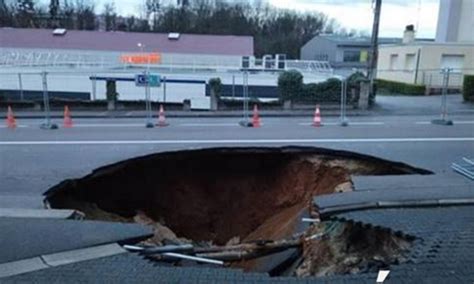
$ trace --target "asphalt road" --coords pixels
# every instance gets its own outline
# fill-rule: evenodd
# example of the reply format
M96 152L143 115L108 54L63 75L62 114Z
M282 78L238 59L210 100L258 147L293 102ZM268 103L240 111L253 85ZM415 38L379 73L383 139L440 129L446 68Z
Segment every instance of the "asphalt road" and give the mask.
M0 126L0 207L41 207L41 194L49 188L65 179L81 177L98 167L133 157L163 151L220 146L270 146L299 145L323 147L354 151L402 162L437 172L455 176L449 165L464 156L474 156L474 118L468 115L451 117L454 121L454 126L430 125L431 116L375 117L363 117L351 120L348 127L339 127L337 119L322 120L325 126L318 128L311 127L311 118L262 118L262 128L245 128L238 126L238 118L177 118L169 119L170 126L162 128L145 129L145 119L74 119L74 127L70 129L42 130L37 126L43 121L31 119L20 120L18 129L12 130Z

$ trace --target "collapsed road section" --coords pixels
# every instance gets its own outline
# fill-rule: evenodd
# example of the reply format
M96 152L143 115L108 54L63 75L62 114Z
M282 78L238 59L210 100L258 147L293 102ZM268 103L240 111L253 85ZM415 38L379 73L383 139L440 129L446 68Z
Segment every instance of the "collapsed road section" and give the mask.
M312 206L314 196L352 190L351 175L383 175L428 174L431 172L404 164L350 152L308 147L285 147L281 148L217 148L160 153L127 160L97 169L83 178L64 181L46 192L46 204L52 208L68 208L82 211L88 219L140 223L152 226L156 235L145 243L154 246L191 244L199 251L219 251L232 266L254 271L264 271L274 275L320 276L337 273L354 273L366 271L374 259L382 266L400 261L402 252L409 248L409 239L396 236L375 229L367 230L345 224L333 225L301 222L303 216L318 221L317 209ZM269 252L281 252L283 248L293 249L293 254L287 254L273 266L269 267L268 251L261 245L278 241L282 246ZM344 253L343 247L353 249L352 254ZM241 250L236 258L228 258L237 250ZM253 257L242 257L243 250ZM372 242L381 243L371 250ZM256 248L248 245L259 243Z

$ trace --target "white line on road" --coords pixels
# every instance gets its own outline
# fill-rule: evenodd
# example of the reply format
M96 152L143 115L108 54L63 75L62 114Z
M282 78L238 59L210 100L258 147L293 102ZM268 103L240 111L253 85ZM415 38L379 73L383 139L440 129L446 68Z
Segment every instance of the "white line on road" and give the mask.
M349 120L349 125L383 125L386 123L384 122L350 122ZM323 121L322 125L339 125L342 123L338 122L328 122L324 123ZM299 125L304 126L309 126L313 124L313 123L306 122L304 123L299 123Z
M26 125L16 125L16 128L25 128L29 126ZM8 128L8 126L4 125L0 125L0 128Z
M460 121L454 120L453 123L456 124L474 124L474 121ZM425 125L432 124L432 122L428 121L418 121L414 123L420 125Z
M76 124L72 127L145 127L145 123L140 123L142 124L135 123L137 124Z
M13 145L103 145L126 144L240 144L269 144L292 143L299 143L303 144L310 143L393 143L416 142L467 142L474 141L474 137L435 137L433 138L360 138L338 139L247 139L239 140L235 139L225 140L95 140L55 141L0 141L0 146Z
M186 123L180 124L177 126L195 127L204 127L221 126L238 126L240 125L236 122L234 123Z

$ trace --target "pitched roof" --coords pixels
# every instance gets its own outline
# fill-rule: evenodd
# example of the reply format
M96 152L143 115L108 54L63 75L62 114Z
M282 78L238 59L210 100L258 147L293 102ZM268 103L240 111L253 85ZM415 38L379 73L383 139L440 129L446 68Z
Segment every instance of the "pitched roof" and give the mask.
M123 51L134 52L139 51L138 43L145 45L145 51L149 51L165 53L202 54L227 55L254 55L253 36L213 35L181 34L178 40L172 40L168 39L168 34L158 33L112 32L96 31L88 31L68 30L64 36L54 36L51 29L29 29L7 28L0 28L0 47L21 48L73 49L82 50Z

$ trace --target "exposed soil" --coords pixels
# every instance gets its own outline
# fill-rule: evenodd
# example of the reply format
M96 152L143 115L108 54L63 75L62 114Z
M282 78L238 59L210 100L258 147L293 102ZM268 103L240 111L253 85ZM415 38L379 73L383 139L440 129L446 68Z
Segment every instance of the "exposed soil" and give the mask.
M372 272L376 273L381 269L387 269L390 264L396 264L404 261L404 255L411 246L412 237L408 236L395 235L390 231L372 227L365 227L360 224L345 222L332 221L325 224L334 228L333 232L329 233L327 238L306 242L303 248L302 260L295 272L295 276L301 277L316 276L327 276L337 274L350 274Z
M201 242L211 242L221 245L231 242L284 238L293 235L302 210L308 210L313 197L318 195L351 190L351 175L426 174L430 172L407 165L349 152L312 148L289 147L285 148L223 148L161 153L128 160L98 169L89 175L79 179L65 181L46 192L46 200L52 208L72 208L82 211L88 219L149 223L155 223L155 240L159 243L166 239L163 234L174 240ZM311 268L312 273L320 273Z

